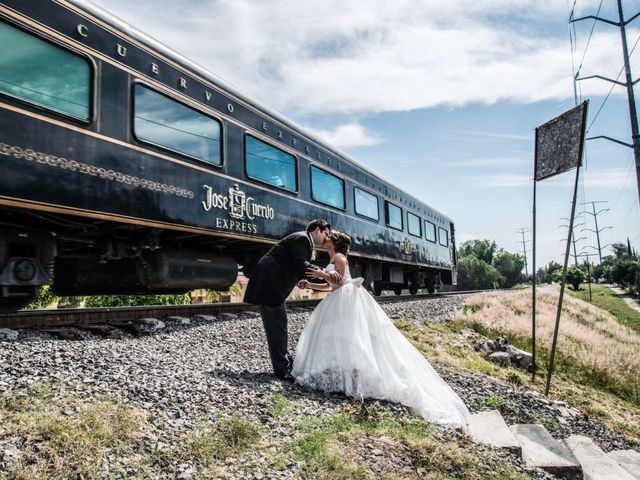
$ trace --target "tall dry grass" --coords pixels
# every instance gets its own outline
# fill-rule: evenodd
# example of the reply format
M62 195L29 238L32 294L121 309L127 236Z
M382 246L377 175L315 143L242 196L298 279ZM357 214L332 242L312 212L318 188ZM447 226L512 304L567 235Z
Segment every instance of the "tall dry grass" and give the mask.
M577 374L577 380L611 391L626 399L638 401L638 394L640 370L640 335L617 321L611 314L581 300L564 295L563 305L558 338L557 371ZM465 304L458 320L480 328L491 334L504 333L520 340L519 344L530 343L532 294L530 290L516 292L493 292L474 295ZM551 347L559 293L557 285L539 288L536 303L536 341L541 360L545 361Z

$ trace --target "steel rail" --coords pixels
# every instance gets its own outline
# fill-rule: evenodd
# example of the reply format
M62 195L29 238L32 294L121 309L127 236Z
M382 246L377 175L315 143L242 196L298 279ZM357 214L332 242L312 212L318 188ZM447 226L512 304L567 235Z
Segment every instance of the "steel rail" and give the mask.
M172 316L216 315L222 313L235 313L258 310L258 306L239 302L235 303L220 302L216 303L177 305L165 305L122 307L79 308L36 310L24 310L8 314L0 314L0 328L35 328L65 326L76 326L125 322L143 318L164 318ZM449 296L479 293L484 290L449 292L431 294L403 295L387 295L374 298L380 303L392 303L406 301L414 301L441 298ZM288 310L314 307L319 303L320 299L288 300L287 305Z

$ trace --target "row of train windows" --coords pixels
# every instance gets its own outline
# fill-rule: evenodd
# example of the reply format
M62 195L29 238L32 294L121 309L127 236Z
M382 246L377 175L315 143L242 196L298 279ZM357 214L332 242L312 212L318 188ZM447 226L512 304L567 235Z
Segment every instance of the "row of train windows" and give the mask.
M0 55L0 92L65 115L87 122L91 120L92 70L87 59L0 21L0 45L12 45ZM221 130L220 122L149 88L136 83L133 98L133 127L135 136L141 141L214 165L222 165ZM278 149L248 134L245 138L245 169L248 177L291 192L297 192L297 160L295 156ZM314 201L340 209L345 209L344 180L315 166L311 166L311 193ZM378 196L354 186L355 210L357 215L379 222ZM402 208L385 201L386 225L397 230L404 230ZM419 217L407 211L407 231L412 235L422 238L422 225ZM436 224L424 221L424 236L428 241L436 242ZM437 240L442 246L449 246L448 232L439 226Z

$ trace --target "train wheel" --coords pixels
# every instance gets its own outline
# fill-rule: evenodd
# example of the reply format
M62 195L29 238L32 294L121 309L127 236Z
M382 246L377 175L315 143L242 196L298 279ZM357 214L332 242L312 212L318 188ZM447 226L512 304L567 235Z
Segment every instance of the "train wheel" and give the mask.
M402 294L402 288L398 288L394 289L394 291L395 295L399 295L398 296Z
M372 291L374 295L375 296L379 296L382 294L382 290L380 286L379 286L374 283Z
M409 293L412 295L416 295L418 291L419 287L418 283L416 282L414 283L410 283L409 286Z
M435 286L432 284L428 284L427 286L427 290L429 294L434 294L435 292Z

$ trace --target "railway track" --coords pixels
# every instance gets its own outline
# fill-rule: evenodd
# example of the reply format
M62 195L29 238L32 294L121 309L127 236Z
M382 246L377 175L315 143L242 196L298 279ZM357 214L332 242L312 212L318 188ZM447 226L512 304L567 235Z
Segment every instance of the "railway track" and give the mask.
M142 318L164 318L172 316L190 317L196 315L214 315L222 313L238 313L248 311L257 311L258 307L254 305L243 303L224 303L148 306L97 308L81 308L37 310L26 310L8 314L0 314L0 328L41 328L63 326L83 326L101 324L122 324ZM469 294L481 292L481 290L429 294L381 296L375 299L381 303L388 303L406 301L414 301L447 297L448 296ZM313 308L321 301L313 298L313 300L297 300L287 301L288 309L305 308Z

